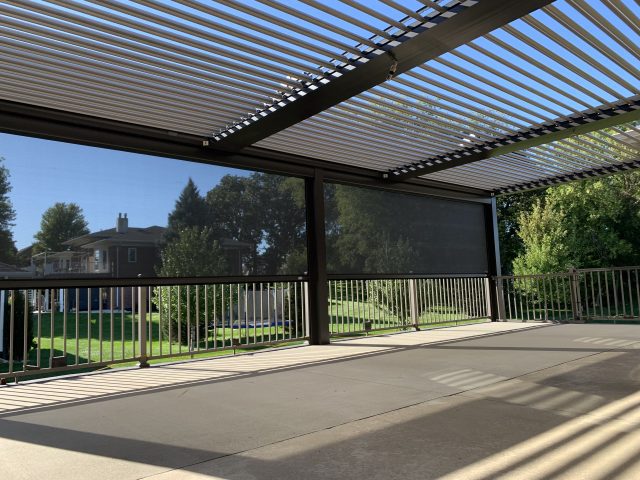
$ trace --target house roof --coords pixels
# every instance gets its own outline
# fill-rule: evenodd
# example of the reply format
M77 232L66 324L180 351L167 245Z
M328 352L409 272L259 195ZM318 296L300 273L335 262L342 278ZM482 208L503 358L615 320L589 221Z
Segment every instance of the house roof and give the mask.
M127 232L117 232L115 228L108 229L88 234L65 241L62 245L79 248L93 248L97 246L110 245L120 245L155 246L162 242L166 228L158 226L151 226L146 228L128 227Z

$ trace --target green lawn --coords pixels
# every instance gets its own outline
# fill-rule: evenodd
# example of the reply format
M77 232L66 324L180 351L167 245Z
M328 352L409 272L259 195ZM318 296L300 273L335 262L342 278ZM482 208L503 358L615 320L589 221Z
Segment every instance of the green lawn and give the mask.
M128 312L100 313L70 312L66 316L62 313L32 314L34 341L40 347L31 349L28 356L28 366L33 369L34 377L47 375L36 368L50 368L52 358L66 357L67 365L77 365L79 369L89 370L105 367L91 366L88 362L120 362L115 365L134 365L140 350L137 317ZM237 351L250 351L268 346L250 346L255 343L266 344L286 341L290 344L302 343L295 335L302 336L301 329L277 327L222 328L209 326L208 334L193 340L193 353L184 342L179 343L176 338L168 339L166 334L161 331L159 313L147 314L150 341L147 348L147 354L152 357L165 357L152 362L166 361L172 356L178 357L185 355L196 357L231 354L230 346L237 345ZM372 331L394 331L412 328L410 320L402 315L394 315L367 302L334 301L330 305L331 324L330 329L332 336L364 333L366 321L370 321ZM447 326L475 320L467 320L464 312L457 312L451 308L439 307L422 313L419 319L421 325ZM22 362L14 361L13 371L22 371ZM8 373L8 363L0 363L0 373ZM201 351L213 348L220 349L216 351ZM15 347L17 352L23 345Z
M365 322L370 321L372 330L388 329L392 330L412 328L412 322L409 316L408 307L399 315L380 308L372 302L356 302L336 300L331 300L329 312L331 319L330 330L332 334L341 334L365 331ZM418 325L437 325L446 324L455 325L470 318L467 312L458 311L454 307L437 306L422 312L418 318Z
M102 314L81 312L77 315L73 312L66 314L60 313L47 313L32 315L34 341L40 348L32 348L28 356L28 366L50 368L52 357L66 357L67 365L81 365L90 362L113 362L135 359L140 353L138 329L138 318L129 313L116 312L112 315L107 312ZM280 342L286 340L295 340L296 334L295 327L257 326L254 330L252 326L248 328L232 328L210 327L207 335L193 340L194 355L198 350L230 347L235 343L240 348L245 344ZM161 332L158 313L147 314L150 330L147 334L151 340L147 347L147 355L155 356L189 354L189 348L186 342L179 343L173 338L169 341L166 334ZM8 372L8 364L0 364L0 373ZM22 362L14 362L14 370L22 370ZM17 351L23 347L15 346ZM52 339L52 325L54 334Z

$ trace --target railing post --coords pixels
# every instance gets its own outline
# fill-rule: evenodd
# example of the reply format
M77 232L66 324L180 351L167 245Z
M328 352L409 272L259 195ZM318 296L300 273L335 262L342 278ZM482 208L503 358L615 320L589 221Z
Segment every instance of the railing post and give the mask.
M410 311L411 319L413 327L418 331L420 330L418 321L419 317L418 310L418 304L417 283L416 279L412 278L409 281L409 289Z
M498 226L497 213L496 198L492 196L490 204L485 205L485 226L488 268L486 284L487 302L488 315L491 321L505 321L504 308L504 297L501 284L501 267Z
M140 348L139 365L140 369L149 367L147 352L147 288L139 285L138 290L138 300L139 322L138 326L139 332L139 350Z
M573 322L582 322L581 299L580 300L579 276L578 272L575 268L569 269L570 279L570 289L571 303L573 318Z
M488 278L488 283L495 292L495 312L491 311L490 314L492 321L506 321L506 310L504 292L504 280L500 277L494 277L489 279ZM492 304L491 306L493 309L494 307Z

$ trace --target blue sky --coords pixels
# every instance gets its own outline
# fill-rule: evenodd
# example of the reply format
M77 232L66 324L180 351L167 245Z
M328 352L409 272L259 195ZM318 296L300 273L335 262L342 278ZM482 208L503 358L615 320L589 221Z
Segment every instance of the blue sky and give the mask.
M0 133L0 157L4 157L4 165L10 170L12 189L10 197L17 215L13 234L18 248L24 248L32 243L34 234L38 231L42 213L55 202L74 202L81 206L92 231L114 227L118 212L127 213L132 226L166 225L168 213L173 209L175 202L190 176L203 194L217 184L224 174L248 175L246 171L163 158L5 134Z

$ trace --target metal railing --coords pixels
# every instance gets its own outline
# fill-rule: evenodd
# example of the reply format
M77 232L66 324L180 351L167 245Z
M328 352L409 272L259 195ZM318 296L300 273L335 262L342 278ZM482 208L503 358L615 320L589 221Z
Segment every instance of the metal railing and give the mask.
M574 269L563 273L517 276L501 276L495 278L497 295L500 300L499 317L504 320L568 322L580 321L640 322L640 267L616 267L618 268Z
M455 324L462 321L485 319L489 317L488 300L487 296L489 285L487 276L451 276L382 278L361 278L335 279L329 281L329 296L330 334L339 335L389 329L401 329L426 325L441 325Z
M237 278L231 279L208 278L201 281L157 278L128 280L131 286L120 286L118 279L62 280L14 281L14 287L0 291L0 380L80 369L93 369L113 364L137 362L141 366L147 366L150 360L193 355L202 353L306 340L309 330L308 284L305 277L262 277L243 280ZM488 294L489 282L486 276L445 276L428 277L362 278L333 278L329 282L329 333L336 335L391 329L417 328L423 325L450 325L465 321L489 318Z
M58 371L97 367L126 362L138 362L145 367L149 360L224 350L305 340L308 334L307 282L301 280L170 285L149 281L152 285L91 287L31 288L0 290L0 379Z

